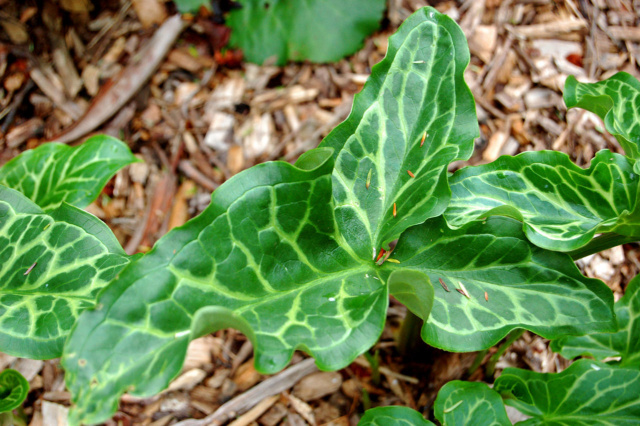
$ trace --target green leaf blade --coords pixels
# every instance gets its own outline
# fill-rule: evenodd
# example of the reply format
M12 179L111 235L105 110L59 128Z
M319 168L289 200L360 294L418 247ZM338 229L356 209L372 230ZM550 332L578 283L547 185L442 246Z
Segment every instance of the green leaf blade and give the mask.
M267 373L277 372L286 365L297 348L310 353L322 369L337 369L345 366L374 343L382 331L388 300L388 291L370 262L363 263L342 246L337 238L331 198L332 159L330 150L308 152L298 163L302 168L285 163L266 163L239 174L213 193L211 204L201 215L163 237L152 251L126 269L101 294L98 308L84 313L68 341L63 359L68 386L72 391L77 405L71 416L78 422L99 422L110 416L117 405L119 395L126 391L136 395L149 395L159 392L179 373L189 340L230 325L244 332L254 343L256 368Z
M239 0L243 8L230 12L227 23L232 29L230 44L243 50L246 60L262 65L269 58L276 57L278 65L284 65L288 60L301 61L307 59L313 62L334 62L354 52L361 47L365 38L379 27L386 4L385 0L356 0L345 2L338 0L295 2L284 0Z
M511 423L508 418L500 395L484 383L457 381L449 381L440 390L436 399L434 409L435 416L443 425L458 425L463 426L472 424L483 425L509 426Z
M520 223L509 218L495 217L487 219L486 223L474 222L456 230L448 229L443 217L430 220L405 232L399 241L393 257L401 263L384 267L390 271L398 268L421 271L428 275L435 288L435 300L428 320L422 330L422 337L428 344L445 350L464 352L485 349L495 344L514 328L525 328L545 337L554 338L564 335L581 335L596 330L611 331L616 327L613 312L613 298L610 290L600 281L583 277L567 255L543 250L529 243L522 232ZM467 290L469 299L456 290ZM441 279L450 291L438 284Z
M502 157L490 164L465 168L455 173L450 180L452 199L444 215L450 225L456 227L492 215L504 215L522 221L525 234L536 245L553 251L572 251L588 243L596 233L613 232L629 236L640 236L640 215L636 212L639 178L633 169L633 162L623 156L603 150L596 155L588 169L583 169L572 163L566 154L552 151L526 152L513 157Z
M451 19L430 8L424 8L409 17L389 41L388 53L383 61L373 67L371 76L362 91L355 97L352 111L348 119L332 131L320 145L333 148L336 164L333 176L333 188L338 226L345 239L362 259L371 259L373 253L399 237L404 230L444 211L450 196L446 175L447 166L451 161L468 158L471 154L475 137L479 135L473 98L462 76L469 61L469 53L462 31Z
M112 137L101 135L90 138L78 148L56 143L46 143L35 149L27 151L3 165L0 169L0 184L20 191L44 210L52 210L63 202L82 208L90 204L100 193L105 184L118 170L127 165L139 161L130 151L126 144Z
M434 425L433 423L427 420L417 411L407 407L397 406L388 406L386 407L377 407L366 411L363 417L359 421L358 426L425 426Z
M98 292L129 262L120 245L113 251L113 241L105 244L100 238L110 232L104 223L87 213L68 205L62 206L51 215L46 214L20 193L0 185L0 350L11 355L39 359L55 358L61 355L64 341L81 311L93 305ZM88 233L86 229L94 229L98 236ZM63 220L56 218L58 212L67 219Z
M594 333L584 336L566 336L551 342L551 347L554 352L558 352L566 358L570 359L579 356L591 356L600 361L608 357L621 357L620 363L615 364L621 367L640 369L640 339L638 339L640 327L640 276L636 276L629 284L623 297L615 305L615 311L618 323L617 331L613 333Z
M28 394L29 390L29 383L18 371L11 369L6 369L0 373L0 396L0 413L11 411L21 406Z
M434 289L428 276L422 272L413 270L395 270L390 275L387 281L390 293L421 319L427 321L434 303Z
M603 120L607 131L616 137L628 156L635 160L640 159L640 114L637 107L640 96L640 82L631 75L624 72L620 72L607 79L596 83L580 83L573 76L569 76L565 84L564 95L564 101L568 108L580 107L595 113Z
M640 416L640 371L615 367L592 360L581 360L574 363L568 368L560 373L541 373L513 368L505 369L495 383L494 390L502 395L506 403L516 408L523 413L532 416L526 423L532 425L555 424L588 425L636 425Z

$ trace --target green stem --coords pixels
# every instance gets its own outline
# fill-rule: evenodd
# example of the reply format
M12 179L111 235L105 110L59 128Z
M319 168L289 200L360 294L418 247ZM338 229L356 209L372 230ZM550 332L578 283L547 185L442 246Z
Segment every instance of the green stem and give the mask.
M486 371L486 375L492 377L495 371L495 367L499 359L513 343L517 340L524 334L525 330L523 329L515 329L509 333L505 341L498 349L496 353L491 356L487 364Z
M379 372L380 359L379 350L376 350L373 356L368 351L363 354L365 358L366 358L370 365L372 374L371 378L372 382L375 386L380 386L380 370Z
M584 257L624 244L638 241L638 237L633 237L625 236L613 233L606 233L593 239L586 245L575 250L567 252L574 261Z
M479 351L477 354L475 359L473 363L469 368L467 372L467 377L471 376L479 367L483 361L485 357L488 352L488 349L484 349L486 350Z
M407 313L399 331L397 338L397 347L400 354L406 356L416 344L421 341L420 335L423 322L422 320L408 309L407 308Z

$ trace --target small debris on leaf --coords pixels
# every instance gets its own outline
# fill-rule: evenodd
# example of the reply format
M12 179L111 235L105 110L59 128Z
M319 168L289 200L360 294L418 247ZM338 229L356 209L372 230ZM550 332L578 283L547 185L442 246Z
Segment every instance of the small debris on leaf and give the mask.
M34 262L26 271L23 275L25 275L25 276L29 274L37 264L37 262Z
M442 279L443 278L438 278L439 281L441 285L445 291L450 292L449 288L448 287Z

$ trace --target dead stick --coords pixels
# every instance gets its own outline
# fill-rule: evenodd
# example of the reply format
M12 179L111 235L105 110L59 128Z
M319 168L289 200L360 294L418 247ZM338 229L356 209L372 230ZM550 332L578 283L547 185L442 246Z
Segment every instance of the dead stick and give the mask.
M190 419L178 423L174 426L195 426L218 425L238 415L247 411L265 399L273 395L276 395L290 388L300 380L308 375L318 371L313 358L307 358L275 376L271 377L244 393L224 404L220 407L215 412L203 419L199 420Z
M178 14L167 20L156 32L145 48L140 51L134 58L133 63L127 66L112 85L98 96L82 118L72 126L54 139L56 142L69 143L82 137L104 123L133 97L148 79L166 55L173 44L186 25Z

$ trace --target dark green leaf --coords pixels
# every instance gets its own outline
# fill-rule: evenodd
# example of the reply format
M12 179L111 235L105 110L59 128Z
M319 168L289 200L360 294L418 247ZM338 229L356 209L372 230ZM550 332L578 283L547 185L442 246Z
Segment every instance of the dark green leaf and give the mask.
M74 322L81 311L94 305L97 292L109 282L129 260L105 224L95 217L72 206L65 204L47 214L20 193L0 185L0 350L11 355L39 359L55 358L61 355L63 344Z
M388 293L371 261L362 262L337 241L331 196L331 150L310 151L298 162L304 169L280 162L259 165L234 177L214 192L210 206L198 217L163 237L152 251L126 269L101 295L98 309L86 312L79 321L67 345L63 359L68 387L72 390L76 404L71 418L91 424L108 418L117 406L119 395L126 391L136 395L151 395L161 390L180 372L189 340L223 327L233 326L245 332L254 343L256 368L265 373L274 373L286 365L297 348L313 355L321 369L342 368L375 343L382 330L388 299ZM319 165L319 152L325 160Z
M609 425L614 426L637 425L640 418L640 371L631 369L618 368L592 360L579 360L560 373L538 373L531 371L512 368L505 369L495 383L494 390L502 394L506 404L513 406L523 413L534 417L520 424L535 425Z
M18 371L11 369L6 369L0 373L0 413L8 412L17 408L20 407L27 396L29 391L29 383Z
M354 52L362 46L364 38L379 27L386 4L386 0L309 0L301 1L279 0L238 0L242 8L231 12L226 22L232 29L230 44L243 50L245 58L252 63L263 64L268 58L275 57L279 66L289 60L300 61L307 59L313 62L334 62Z
M441 388L436 399L434 408L435 416L442 424L449 426L458 425L462 426L471 425L481 425L485 426L494 425L498 426L511 425L506 413L504 404L499 394L490 388L484 383L478 382L450 381Z
M603 81L595 83L580 83L572 76L567 78L564 91L564 100L568 108L579 107L595 113L603 119L607 131L616 137L628 156L634 159L640 159L640 82L632 76L624 72L620 72Z
M522 232L520 223L509 218L495 217L487 219L486 223L474 222L456 230L449 229L441 216L409 229L402 236L392 256L402 262L398 265L386 263L385 270L401 269L423 271L435 285L435 301L428 320L422 331L422 338L430 345L447 350L465 352L485 349L497 343L510 331L516 328L526 328L549 339L564 335L580 335L598 330L613 331L615 324L612 293L606 285L598 280L584 278L567 254L547 251L531 244ZM467 290L469 299L455 289ZM439 282L440 278L448 288L448 293Z
M461 75L469 57L462 33L453 21L428 8L415 14L390 41L390 51L356 101L351 119L328 137L323 148L306 153L294 166L287 163L263 163L230 179L213 193L211 204L201 215L163 237L150 253L124 270L101 294L97 308L82 315L67 344L63 359L67 382L76 404L70 417L76 422L99 422L109 417L117 407L119 396L126 391L138 396L155 394L180 372L189 340L229 325L242 330L254 343L256 368L269 374L283 368L297 348L312 354L322 369L340 369L375 343L382 330L388 302L388 289L371 257L374 244L394 239L403 229L443 210L449 195L445 174L448 161L470 154L476 129L473 101ZM406 302L424 315L428 314L429 291L425 275L416 273L401 276L399 294L414 287ZM371 191L360 207L352 208L365 195L364 178L350 175L349 162L362 159L388 175L382 182L376 173ZM372 127L374 118L388 115L392 119L380 128ZM395 199L401 212L396 222L389 209ZM404 177L409 165L417 176L410 184ZM420 150L420 134L426 130L432 133ZM369 152L365 154L360 141L367 140ZM404 204L404 199L417 202L412 208ZM376 201L389 185L383 202ZM357 189L346 184L349 179L357 183ZM416 159L407 158L408 152L415 153ZM347 154L335 153L344 148Z
M406 228L443 213L450 197L446 174L450 161L469 158L472 151L474 138L479 134L473 98L462 76L469 61L469 53L463 33L451 19L430 8L424 8L409 17L390 40L387 57L373 68L371 76L361 93L355 97L353 109L348 119L329 134L321 146L334 148L336 166L333 175L333 189L338 227L345 239L363 259L371 259L379 249L398 237ZM421 148L423 134L426 140Z
M452 199L444 215L451 226L458 227L474 220L492 215L510 216L523 222L523 228L528 238L537 246L558 251L570 251L586 244L592 239L595 233L610 232L631 236L640 236L640 215L638 211L638 175L633 170L633 162L623 156L604 150L599 152L586 170L572 163L566 154L552 151L526 152L514 157L504 156L492 163L480 166L463 168L454 174L450 180Z
M399 406L388 406L384 407L379 407L367 410L359 422L357 426L424 426L433 425L433 423L427 420L418 412L407 407Z
M636 276L628 285L624 297L615 304L615 311L618 323L617 332L613 333L595 333L585 336L569 336L554 340L551 344L552 350L560 353L568 359L578 356L592 356L599 360L614 356L621 358L619 366L629 368L640 368L640 276Z
M90 204L100 193L103 187L118 170L127 165L139 161L131 153L126 144L112 137L101 135L90 138L78 148L56 143L46 143L35 149L27 151L8 162L0 168L0 184L19 191L45 210L51 210L63 202L82 208Z

